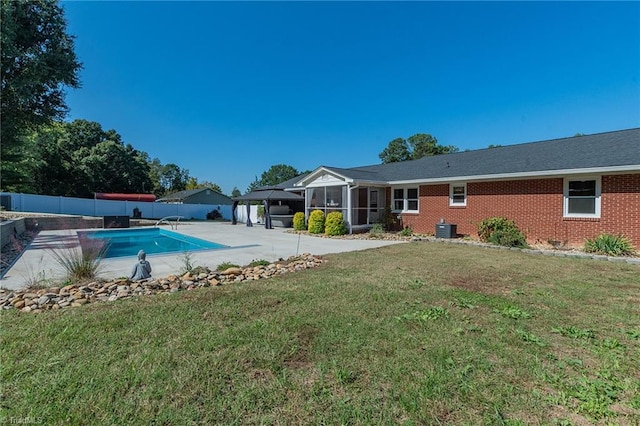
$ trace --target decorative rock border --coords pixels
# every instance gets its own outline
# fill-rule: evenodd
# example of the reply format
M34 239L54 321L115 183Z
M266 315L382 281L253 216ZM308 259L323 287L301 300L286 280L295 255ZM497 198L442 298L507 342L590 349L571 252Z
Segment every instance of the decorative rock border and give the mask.
M480 247L481 248L501 250L520 251L524 253L549 256L588 259L640 265L640 257L620 257L600 255L588 253L575 249L562 250L562 249L525 248L509 247L480 242L480 241L457 238L447 239L424 235L403 236L397 233L384 233L372 238L368 233L353 234L340 236L327 236L323 234L310 234L305 232L305 235L314 236L321 238L348 239L369 239L390 240L412 242L428 242L458 244Z
M36 290L27 289L16 291L11 291L0 289L0 309L4 310L15 309L25 312L32 312L36 313L70 307L77 307L96 302L111 302L122 299L165 293L165 294L205 287L212 287L230 284L271 278L275 276L316 267L325 262L321 257L306 253L299 256L293 256L284 261L275 262L265 266L257 266L240 268L236 267L229 268L224 271L204 272L196 274L188 272L181 276L173 275L162 278L137 281L131 281L127 278L103 282L96 281L85 285L69 285L62 287L52 287Z
M618 263L624 263L640 265L640 258L636 257L617 257L593 254L575 250L554 250L540 249L522 248L501 246L482 242L457 239L446 239L431 237L414 236L410 238L410 241L420 241L444 243L459 244L474 246L482 248L491 249L513 251L519 251L523 253L538 255L573 258L589 259L601 261L608 261Z

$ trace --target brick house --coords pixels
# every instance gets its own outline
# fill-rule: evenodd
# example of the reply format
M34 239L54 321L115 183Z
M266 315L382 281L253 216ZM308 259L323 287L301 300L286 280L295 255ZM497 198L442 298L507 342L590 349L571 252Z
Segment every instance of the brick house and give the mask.
M321 166L308 174L281 184L281 188L298 192L305 196L305 210L341 211L351 231L365 230L381 220L382 214L389 206L395 217L400 218L403 226L408 226L416 233L433 234L437 223L441 221L456 225L458 234L477 237L476 223L488 217L503 216L513 220L525 234L530 243L545 243L550 241L580 247L586 238L591 238L603 233L622 234L630 239L636 248L640 248L640 128L448 154L409 161L349 168Z

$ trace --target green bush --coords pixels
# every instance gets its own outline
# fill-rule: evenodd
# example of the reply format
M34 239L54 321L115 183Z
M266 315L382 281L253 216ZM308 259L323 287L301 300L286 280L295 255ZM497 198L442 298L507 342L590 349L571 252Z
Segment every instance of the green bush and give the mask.
M414 235L412 230L409 226L405 226L399 234L402 236L407 237Z
M325 234L329 236L333 236L342 235L346 234L346 226L344 222L342 213L337 211L331 212L327 215L325 223Z
M50 247L50 253L66 273L69 281L73 283L84 282L96 278L100 270L102 260L108 251L109 245L97 240L91 240L85 237L80 237L80 247L74 246L59 250Z
M214 209L206 214L206 219L209 220L215 220L222 219L223 216L222 215L219 210Z
M308 224L308 232L312 234L320 234L324 232L325 222L325 216L323 211L319 210L315 210L310 213Z
M240 268L240 265L235 264L230 262L223 262L217 266L216 271L224 271L230 268Z
M402 229L401 221L398 214L394 214L391 209L391 207L387 206L382 213L380 218L380 222L386 231L398 231Z
M504 217L492 217L483 220L478 226L478 234L481 241L503 246L512 247L527 247L526 238L524 234L520 231L513 220L510 220Z
M382 223L374 223L371 228L370 227L369 234L370 238L378 238L382 237L385 233L385 229Z
M299 231L307 230L306 229L306 221L305 214L302 212L296 212L294 215L293 220L293 224L294 230Z
M595 238L586 240L584 248L585 252L611 256L628 256L634 254L634 249L629 239L621 235L615 235L603 233Z

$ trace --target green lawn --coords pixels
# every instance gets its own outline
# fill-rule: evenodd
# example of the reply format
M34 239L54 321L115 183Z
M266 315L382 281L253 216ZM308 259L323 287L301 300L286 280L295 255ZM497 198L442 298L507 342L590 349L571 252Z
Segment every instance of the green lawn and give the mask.
M365 424L560 424L640 424L640 266L627 264L541 256L455 245L420 242L331 256L323 267L267 280L35 314L6 311L0 315L2 396L0 420L32 418L46 424Z

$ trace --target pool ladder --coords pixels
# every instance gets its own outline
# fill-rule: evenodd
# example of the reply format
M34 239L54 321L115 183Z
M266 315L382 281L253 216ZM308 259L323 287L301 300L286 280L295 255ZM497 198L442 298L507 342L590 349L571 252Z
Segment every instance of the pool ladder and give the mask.
M177 230L180 219L184 217L182 216L177 216L173 215L175 216L167 216L157 221L154 226L158 227L159 224L164 223L168 224L171 228L173 230ZM168 219L177 219L173 222L169 221Z

